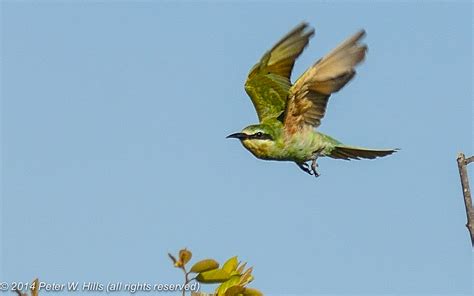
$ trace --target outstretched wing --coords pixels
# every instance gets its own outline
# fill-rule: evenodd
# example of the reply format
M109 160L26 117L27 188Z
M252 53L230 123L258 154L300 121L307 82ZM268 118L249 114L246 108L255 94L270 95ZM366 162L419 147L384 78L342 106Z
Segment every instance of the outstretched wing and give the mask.
M294 133L305 126L310 126L315 127L319 126L324 115L329 97L332 93L339 91L343 86L353 78L356 73L354 67L364 59L367 49L367 45L359 43L360 39L365 35L365 31L361 30L345 41L327 55L318 61L299 78L291 88L284 120L285 129L290 133Z
M245 85L245 89L252 101L258 115L260 121L270 118L277 117L285 110L288 94L291 84L290 77L296 58L300 55L304 48L308 43L310 37L314 34L314 30L308 27L308 24L302 23L290 32L284 37L270 50L265 53L259 62L250 71Z

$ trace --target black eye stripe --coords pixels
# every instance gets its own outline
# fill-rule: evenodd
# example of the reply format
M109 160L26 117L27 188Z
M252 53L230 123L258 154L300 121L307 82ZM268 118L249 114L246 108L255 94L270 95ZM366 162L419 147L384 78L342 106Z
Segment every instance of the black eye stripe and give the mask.
M254 134L249 137L255 139L259 139L266 140L264 139L272 140L272 139L271 135L262 133L263 132L258 132Z

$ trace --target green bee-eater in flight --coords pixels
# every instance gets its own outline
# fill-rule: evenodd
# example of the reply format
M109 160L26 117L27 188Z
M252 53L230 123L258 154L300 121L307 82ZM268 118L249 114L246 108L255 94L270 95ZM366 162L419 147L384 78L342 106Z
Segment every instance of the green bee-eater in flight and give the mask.
M313 130L319 126L324 116L328 100L331 94L338 91L353 78L356 73L354 67L364 59L367 50L367 46L358 42L366 33L362 30L349 38L304 72L292 86L290 76L296 59L302 52L315 32L308 24L303 23L284 36L274 47L264 54L260 61L250 70L245 86L245 90L250 97L257 112L260 123L245 127L241 132L232 134L227 137L239 139L245 148L258 158L266 160L293 161L308 174L318 176L316 159L321 156L347 160L364 158L371 159L392 154L397 149L370 149L345 145L329 136ZM307 164L311 160L311 167Z

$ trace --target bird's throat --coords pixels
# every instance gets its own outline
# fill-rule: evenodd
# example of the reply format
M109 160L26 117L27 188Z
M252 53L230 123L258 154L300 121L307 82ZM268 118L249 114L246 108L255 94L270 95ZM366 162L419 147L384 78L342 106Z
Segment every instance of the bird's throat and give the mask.
M273 154L274 143L272 141L268 140L263 141L259 140L249 140L247 139L242 141L242 143L246 149L250 151L252 154L258 158L263 159L273 159L275 158Z

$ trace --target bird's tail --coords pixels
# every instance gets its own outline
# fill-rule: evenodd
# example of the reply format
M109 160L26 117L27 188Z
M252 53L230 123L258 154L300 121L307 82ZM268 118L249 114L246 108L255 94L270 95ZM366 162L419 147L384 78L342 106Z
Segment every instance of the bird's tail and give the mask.
M373 159L379 157L383 157L392 154L400 149L370 149L358 147L355 147L340 145L336 146L328 156L333 158L340 159L350 160L351 159Z

